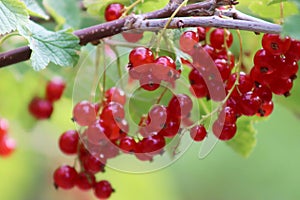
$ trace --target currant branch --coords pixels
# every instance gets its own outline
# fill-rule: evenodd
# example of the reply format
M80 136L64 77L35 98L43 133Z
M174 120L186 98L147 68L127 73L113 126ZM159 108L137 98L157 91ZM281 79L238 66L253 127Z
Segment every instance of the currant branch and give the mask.
M224 12L224 16L231 17L233 19L225 19L221 17L223 13L215 9L219 6L230 5L230 6L236 4L236 1L224 0L206 0L206 1L190 4L181 8L174 19L173 18L167 28L170 29L189 27L206 26L215 27L219 27L231 29L238 29L266 33L280 33L281 29L280 25L273 24L244 14L233 9L226 12ZM72 32L72 33L80 38L80 45L83 46L90 42L97 41L104 38L115 35L128 30L138 30L157 31L163 28L169 20L169 18L183 1L181 0L171 0L164 8L156 11L138 15L133 14L123 18L93 26ZM31 54L31 50L27 45L10 51L5 52L0 54L0 68L30 59ZM188 17L192 15L197 17Z

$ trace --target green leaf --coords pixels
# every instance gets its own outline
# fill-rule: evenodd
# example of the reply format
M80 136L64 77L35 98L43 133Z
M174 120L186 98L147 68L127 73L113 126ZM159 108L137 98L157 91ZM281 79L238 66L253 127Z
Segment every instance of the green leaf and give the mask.
M41 26L33 22L31 22L27 27L23 26L20 30L20 34L26 38L29 42L29 46L32 50L31 59L34 70L40 70L46 68L50 61L60 66L65 67L70 66L74 66L78 62L79 56L77 52L80 50L79 39L75 36L68 30L56 32L52 32L47 30Z
M243 117L242 117L238 119L237 124L237 132L234 138L226 143L236 152L242 156L244 157L248 157L250 155L256 144L256 131L253 126L253 125L257 118Z
M269 1L267 5L277 4L278 3L285 2L288 0L272 0L270 1Z
M29 22L29 15L27 11L26 7L24 3L18 0L1 0L0 3L0 35L3 34L10 33L8 32L15 31L18 27L18 26L26 24Z
M57 23L59 27L68 28L72 27L72 28L76 29L81 26L80 25L81 20L80 15L80 8L77 0L65 0L61 1L53 0L47 0L43 2L47 10Z
M38 17L48 20L49 18L49 17L46 13L40 6L36 1L37 0L24 0L22 1L26 4L29 14L32 16Z
M250 3L249 8L253 13L258 15L261 17L273 20L275 21L280 19L281 18L280 9L280 4L271 4L269 5L270 0L255 0L257 1L252 1L252 3ZM283 6L284 10L283 11L284 17L285 17L298 13L298 10L294 3L290 2L283 2Z
M299 15L294 15L289 17L285 19L285 21L283 25L282 35L287 36L289 36L295 39L300 40L300 28L299 23L300 19L300 15L298 14Z

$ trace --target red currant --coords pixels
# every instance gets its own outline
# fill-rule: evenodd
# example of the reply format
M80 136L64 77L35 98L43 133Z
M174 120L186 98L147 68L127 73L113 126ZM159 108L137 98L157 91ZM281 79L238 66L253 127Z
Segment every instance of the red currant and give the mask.
M288 37L280 38L280 35L276 34L273 34L265 33L262 39L262 45L265 50L269 53L273 55L279 55L283 54L287 52L291 44L291 39Z
M192 128L190 131L190 135L193 140L198 142L204 140L205 136L206 138L207 132L204 126L202 125L197 125L193 127Z
M117 19L121 17L122 14L124 9L124 5L123 5L119 3L114 3L110 4L106 7L105 12L105 17L106 21L112 21Z
M79 133L77 131L73 130L68 130L61 135L59 139L59 147L62 152L66 154L76 154L77 152L78 145L79 141Z
M103 180L99 182L97 182L94 186L94 192L97 198L102 199L106 199L110 197L112 192L114 191L111 185L108 181L104 180Z
M37 119L45 119L50 118L51 115L53 111L53 107L52 103L48 100L37 97L34 97L29 104L29 106L28 108L30 113Z
M210 40L211 46L215 48L216 49L221 49L225 48L224 45L225 40L228 48L231 47L233 41L233 37L231 33L226 29L217 28L213 30L210 35Z
M55 186L59 188L66 189L70 189L74 187L77 176L77 173L75 169L74 168L67 165L64 165L56 169L53 175Z
M54 78L50 80L47 84L46 89L46 99L47 99L52 102L60 99L64 91L65 87L65 83L63 79L59 77L54 77Z

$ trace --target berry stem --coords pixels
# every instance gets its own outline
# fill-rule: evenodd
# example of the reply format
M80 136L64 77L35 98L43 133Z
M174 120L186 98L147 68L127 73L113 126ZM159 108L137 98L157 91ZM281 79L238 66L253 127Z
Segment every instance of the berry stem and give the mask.
M92 89L91 90L90 97L89 101L92 102L95 98L96 94L96 90L99 76L99 69L101 54L101 49L100 49L102 45L101 43L99 46L98 44L96 48L95 61L95 71L93 79Z
M184 0L176 9L173 13L169 18L165 24L162 30L157 39L156 45L156 47L157 45L156 50L157 55L159 51L160 42L164 33L165 33L165 31L170 24L173 19L177 14L181 8L187 4L188 0Z
M0 42L0 46L2 46L2 45L5 41L6 40L13 36L19 36L21 35L17 32L12 32L12 33L5 35L2 37L1 36Z
M136 1L130 5L131 6L125 7L124 11L125 10L121 17L125 17L131 9L132 9L137 5L140 3L143 3L144 0L138 0Z
M156 104L159 104L161 100L165 94L168 90L168 89L166 86L163 91L159 97L156 102Z

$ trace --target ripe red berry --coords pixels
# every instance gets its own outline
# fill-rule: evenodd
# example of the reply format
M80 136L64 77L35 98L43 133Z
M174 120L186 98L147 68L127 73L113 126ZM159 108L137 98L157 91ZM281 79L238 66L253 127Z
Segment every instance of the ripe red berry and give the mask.
M232 139L235 136L237 128L235 123L231 124L226 124L222 123L217 120L216 120L213 125L213 127L212 129L214 134L219 140L223 140L224 141Z
M74 187L77 176L77 173L75 169L74 168L67 165L64 165L56 169L53 175L54 182L56 187L64 189L70 189Z
M192 111L193 103L191 99L188 95L184 94L177 94L179 95L174 95L170 101L169 100L168 108L172 113L173 116L182 117L186 116L190 113L191 109Z
M45 119L50 118L51 115L53 111L53 107L52 102L48 101L50 100L40 98L38 97L34 97L29 104L28 108L30 113L37 119Z
M176 70L176 65L173 59L167 56L160 56L154 61L155 63L155 65L153 65L153 69L152 72L155 77L159 80L162 80L170 82L176 79L176 76L178 76L178 72Z
M106 21L112 21L117 19L121 17L122 13L123 13L124 5L123 5L119 3L114 3L110 4L106 7L105 12L105 17Z
M15 149L16 147L16 143L14 139L6 136L6 135L0 138L0 156L5 157L9 156Z
M180 37L179 41L180 49L183 51L188 53L193 49L194 45L198 43L199 41L199 37L197 33L193 31L187 31L183 33Z
M258 111L262 102L260 98L256 94L251 91L248 92L243 94L241 98L240 102L238 102L240 112L244 115L248 116L252 116L255 115Z
M287 55L294 58L294 59L298 61L300 58L300 41L294 40L292 38L291 43L289 49L286 53L286 55Z
M233 39L233 37L231 33L226 29L217 28L213 30L210 35L210 40L211 46L215 48L216 49L221 49L225 48L224 43L225 40L228 48L232 45Z
M81 126L87 126L95 122L96 118L96 116L95 105L87 101L82 101L78 103L77 103L73 109L73 118L75 122Z
M65 83L63 79L59 77L54 77L54 78L50 80L47 84L46 89L46 99L47 99L52 102L60 99L64 91L65 87Z
M137 42L143 38L143 33L137 33L127 32L123 32L122 35L124 39L128 42L132 43L136 43Z
M88 190L94 187L95 183L96 183L96 179L94 174L84 171L79 173L76 179L75 184L79 189L84 190Z
M258 113L257 114L258 116L265 117L269 116L273 111L274 107L274 105L272 101L270 101L266 102L262 103L262 104Z
M136 141L131 137L127 136L125 137L120 139L120 141L119 146L121 150L125 153L130 153L135 152L136 148Z
M0 139L5 135L7 134L9 128L9 124L7 120L3 118L0 118Z
M197 31L199 38L199 42L204 41L206 37L206 28L201 27L197 27Z
M96 197L100 199L106 199L110 197L112 192L114 191L111 185L108 181L104 180L97 182L94 186L94 192Z
M104 135L105 128L98 122L100 121L95 121L93 124L89 125L87 129L84 131L84 135L86 136L88 141L93 144L99 144L102 140L106 138L105 133Z
M105 164L102 163L100 159L100 158L97 157L93 155L89 154L88 154L84 157L83 157L82 161L81 161L85 170L90 173L95 174L102 171L103 173L105 165Z
M113 88L108 89L105 93L106 102L116 102L122 105L124 105L126 102L126 97L125 93L122 89L115 87L111 87Z
M68 130L61 135L59 139L59 147L62 152L66 154L76 154L77 152L78 145L79 141L79 133L77 131L73 130Z
M154 61L154 56L152 52L149 48L141 47L137 47L130 52L129 56L129 60L132 66L132 67L136 67L145 64L153 63Z
M204 140L205 136L206 138L207 132L204 126L202 125L195 125L195 126L191 128L190 133L190 135L193 140L198 142Z
M280 35L276 34L271 34L267 33L266 35L265 33L262 39L262 45L265 50L269 53L273 55L279 55L283 54L287 52L291 44L291 39L288 37L280 38Z

